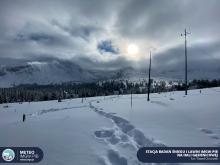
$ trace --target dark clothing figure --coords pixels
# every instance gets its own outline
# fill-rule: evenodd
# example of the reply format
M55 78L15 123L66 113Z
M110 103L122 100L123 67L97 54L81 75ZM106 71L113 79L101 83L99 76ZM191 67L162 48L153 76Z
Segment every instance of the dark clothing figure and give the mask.
M23 114L23 122L26 120L26 116L27 115Z

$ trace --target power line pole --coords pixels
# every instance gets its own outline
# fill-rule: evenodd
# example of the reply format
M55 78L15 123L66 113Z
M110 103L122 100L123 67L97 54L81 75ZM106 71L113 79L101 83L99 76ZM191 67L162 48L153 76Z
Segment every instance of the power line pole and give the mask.
M187 78L188 80L188 76L187 73L188 71L187 66L188 68L187 63L187 35L191 33L187 32L186 28L184 31L184 32L185 33L180 35L185 37L185 95L187 95L188 85L188 81Z
M151 80L151 49L150 52L150 56L149 69L149 73L148 86L148 96L147 101L151 100L150 99L149 96L150 92Z

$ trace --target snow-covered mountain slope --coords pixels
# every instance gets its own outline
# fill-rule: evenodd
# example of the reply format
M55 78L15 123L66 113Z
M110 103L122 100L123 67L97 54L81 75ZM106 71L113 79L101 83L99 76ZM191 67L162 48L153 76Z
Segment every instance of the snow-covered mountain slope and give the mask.
M90 67L83 67L79 64L73 61L67 61L54 59L52 60L38 61L34 61L30 62L26 61L21 64L5 65L0 64L0 87L10 87L15 85L26 84L49 84L54 83L58 84L64 82L92 82L100 80L119 80L117 79L124 80L138 81L141 79L148 79L148 68L141 68L127 67L117 68L109 70L108 68L104 69L96 69L94 65L92 70ZM184 70L162 70L159 68L152 68L151 76L156 80L184 80ZM216 79L220 78L220 72L217 70L212 71L198 70L188 69L188 76L189 80L198 79Z
M92 82L100 80L104 80L122 78L131 78L135 70L132 68L127 69L127 68L122 69L124 72L128 72L126 76L124 74L120 74L122 70L110 70L106 69L106 70L84 68L77 64L71 61L57 60L53 60L51 61L39 61L25 62L21 65L17 65L15 64L7 66L4 65L0 66L0 87L9 87L16 86L22 84L38 84L42 85L49 84L58 84L66 82L73 82L77 83Z
M201 94L199 90L190 90L188 95L185 97L183 92L175 92L156 94L151 94L151 101L148 103L146 95L133 95L132 107L131 108L130 95L100 97L88 98L82 102L78 99L63 100L62 102L52 101L24 103L22 104L17 103L5 104L0 105L0 142L2 146L39 146L44 152L44 159L38 165L54 164L53 165L67 164L88 165L137 165L142 164L137 160L136 153L139 147L144 146L220 146L220 122L219 118L220 114L220 104L219 100L220 94L220 88L212 88L208 89L202 89ZM23 112L27 115L27 119L23 124L22 119Z
M47 84L54 83L71 82L69 81L76 82L90 82L98 79L100 77L98 77L94 74L88 71L83 69L79 66L75 64L67 62L53 61L49 63L45 62L40 62L36 61L34 62L30 62L25 65L19 66L8 67L4 67L0 68L0 86L2 87L6 87L14 85L25 84Z

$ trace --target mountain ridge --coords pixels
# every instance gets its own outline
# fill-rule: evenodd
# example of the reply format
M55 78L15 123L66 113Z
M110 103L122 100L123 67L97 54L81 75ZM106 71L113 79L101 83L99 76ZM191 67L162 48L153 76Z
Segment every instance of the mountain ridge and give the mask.
M139 80L137 79L143 78L148 79L148 72L147 68L140 68L138 69L134 67L130 66L123 67L112 70L104 69L89 69L78 64L72 61L56 60L52 60L50 61L31 61L18 65L11 65L13 66L8 65L0 66L0 87L4 88L5 87L11 87L23 84L37 84L42 85L53 84L57 84L69 82L78 83L94 82L102 80L127 79L134 79ZM180 69L181 70L156 70L156 68L152 68L152 77L165 79L172 80L172 79L179 80L184 80L184 71ZM216 71L212 72L207 72L199 70L189 70L189 79L216 79L220 78L220 72Z

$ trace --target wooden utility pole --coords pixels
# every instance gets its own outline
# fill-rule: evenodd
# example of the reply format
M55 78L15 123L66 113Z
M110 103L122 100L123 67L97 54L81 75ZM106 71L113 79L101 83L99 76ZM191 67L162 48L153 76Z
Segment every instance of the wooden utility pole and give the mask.
M181 34L181 36L184 36L185 40L185 95L187 95L188 85L188 74L187 76L188 72L188 70L187 66L188 68L187 63L187 35L190 34L190 33L186 31L186 28L184 31L184 34Z
M150 100L149 96L150 94L151 80L151 50L150 52L150 56L149 69L149 73L148 86L148 96L147 100L149 101Z

